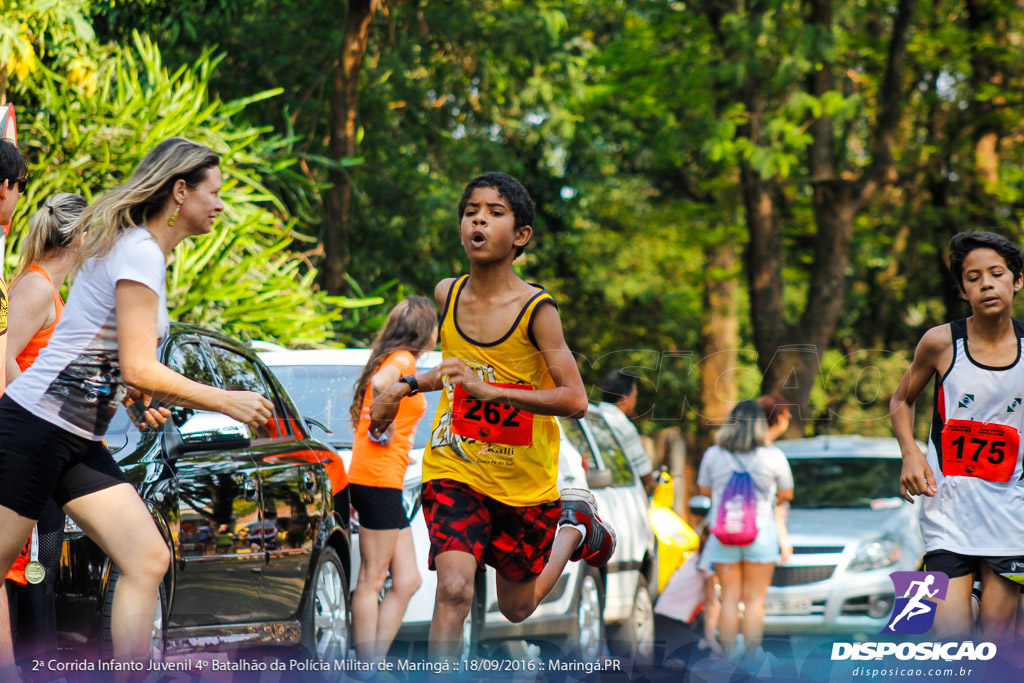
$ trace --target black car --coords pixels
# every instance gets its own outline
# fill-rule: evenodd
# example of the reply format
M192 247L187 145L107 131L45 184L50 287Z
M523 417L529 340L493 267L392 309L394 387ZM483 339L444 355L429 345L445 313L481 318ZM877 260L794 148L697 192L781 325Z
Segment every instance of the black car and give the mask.
M307 426L280 384L251 351L222 335L192 326L174 325L159 352L162 362L195 381L224 388L257 391L271 399L276 410L269 424L257 431L220 414L173 407L172 416L160 431L135 429L121 408L107 433L106 443L150 510L173 555L171 565L161 589L153 636L153 658L208 649L234 649L251 645L302 645L322 661L346 658L350 640L349 576L351 559L347 521L334 514L330 481L323 464L333 448L311 437ZM110 559L69 520L56 590L59 647L104 658L110 654L110 611L118 574Z

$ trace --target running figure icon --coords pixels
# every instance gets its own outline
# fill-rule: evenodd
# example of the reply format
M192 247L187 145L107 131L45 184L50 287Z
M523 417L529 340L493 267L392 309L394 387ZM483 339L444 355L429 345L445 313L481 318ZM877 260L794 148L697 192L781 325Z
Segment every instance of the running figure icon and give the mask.
M935 581L933 574L929 574L921 581L912 581L903 597L910 598L901 613L893 619L888 628L895 633L895 624L905 616L909 622L913 617L931 612L933 607L921 603L923 599L934 597L940 592L939 588L929 592L929 588ZM916 588L916 592L912 597L911 594Z

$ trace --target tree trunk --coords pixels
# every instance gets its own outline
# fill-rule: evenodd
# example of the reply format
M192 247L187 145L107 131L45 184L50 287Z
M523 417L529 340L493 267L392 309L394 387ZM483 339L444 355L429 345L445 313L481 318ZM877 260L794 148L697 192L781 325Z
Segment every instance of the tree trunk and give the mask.
M797 406L793 411L793 431L802 431L810 415L808 409L810 393L821 367L821 357L830 344L842 310L846 270L849 264L854 221L863 204L883 185L893 180L893 147L903 106L903 76L910 26L917 0L901 0L894 18L887 63L878 102L878 114L871 135L871 163L859 179L844 178L840 173L834 127L826 116L813 120L809 128L813 141L808 152L808 166L812 181L814 214L816 230L807 302L796 324L788 323L784 314L782 269L784 262L775 197L779 191L773 182L746 165L741 166L741 181L750 240L747 259L754 341L763 375L762 392L782 394ZM741 94L750 116L748 124L737 133L760 145L760 122L764 120L764 79L749 76ZM832 4L830 0L808 0L805 7L808 24L817 30L824 47L832 33ZM827 59L821 58L822 66L808 78L807 91L817 97L837 87Z
M378 5L378 0L350 0L347 23L333 80L333 89L331 97L331 127L330 148L335 161L355 156L358 127L358 97L359 79L364 60L372 20ZM328 176L331 186L326 193L324 284L326 290L332 294L343 294L345 289L345 276L349 256L348 243L351 229L352 179L349 170L333 169Z
M737 352L739 345L737 306L738 287L735 278L710 275L705 282L703 300L703 318L701 334L701 416L698 424L697 453L702 453L709 444L711 427L728 416L736 400L738 391L736 382ZM733 273L738 259L738 251L734 242L726 241L708 249L705 258L704 271L709 274L718 272Z

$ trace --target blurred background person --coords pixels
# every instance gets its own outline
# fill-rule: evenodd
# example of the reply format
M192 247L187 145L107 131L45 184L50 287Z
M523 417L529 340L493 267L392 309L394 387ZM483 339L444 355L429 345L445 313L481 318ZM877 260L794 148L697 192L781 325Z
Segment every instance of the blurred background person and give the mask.
M791 417L789 406L784 398L776 394L765 394L756 399L758 403L764 410L768 426L765 443L770 446L779 438L783 437L789 429ZM793 548L788 535L787 519L790 506L789 500L777 504L775 510L779 536L780 548L780 564L787 562L792 555Z
M708 551L721 587L721 606L719 618L719 641L724 651L733 659L751 663L758 656L763 633L764 600L776 563L780 558L778 533L774 509L776 501L785 502L793 498L793 480L789 465L783 453L774 447L765 445L769 427L762 407L755 401L747 400L739 403L730 414L728 423L720 428L715 438L716 444L706 451L701 462L697 481L700 493L711 498L710 520L716 520L726 486L735 471L747 471L753 481L757 532L755 539L746 545L725 545L713 534L708 541ZM737 636L742 632L743 648L737 647ZM739 611L740 601L745 605L741 622Z
M420 393L402 398L394 422L379 440L369 435L370 410L377 395L404 377L416 375L416 358L436 347L438 331L436 307L429 298L409 297L394 307L374 343L372 353L356 384L350 414L356 428L348 477L351 502L359 517L359 545L361 560L357 584L352 596L354 639L358 656L365 661L380 659L385 656L400 626L410 599L423 582L416 565L416 556L408 517L403 505L404 480L414 433L427 408L426 398ZM381 601L379 595L390 572L393 586Z
M647 491L651 490L654 480L653 466L636 427L632 424L632 418L637 417L636 408L638 389L636 377L620 369L610 372L604 379L601 386L602 396L599 408L602 414L616 432L624 437L622 447Z

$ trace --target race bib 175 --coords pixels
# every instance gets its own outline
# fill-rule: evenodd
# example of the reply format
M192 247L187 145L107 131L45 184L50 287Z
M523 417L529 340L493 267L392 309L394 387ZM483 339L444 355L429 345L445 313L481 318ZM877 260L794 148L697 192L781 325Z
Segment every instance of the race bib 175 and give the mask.
M457 385L454 391L452 413L452 432L462 437L490 443L514 446L525 446L532 445L533 433L533 414L507 405L479 400L471 396L461 385ZM533 390L533 386L520 384L506 384L490 383L496 387Z
M947 475L977 477L988 481L1004 483L1009 481L1015 468L1020 440L1019 432L1011 426L970 420L948 420L942 431L942 474Z

